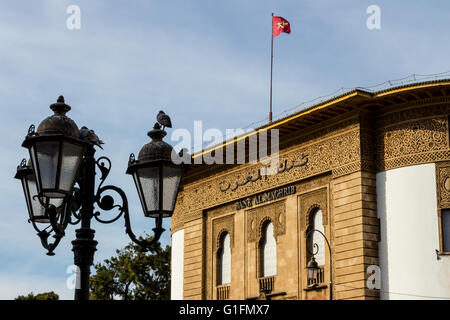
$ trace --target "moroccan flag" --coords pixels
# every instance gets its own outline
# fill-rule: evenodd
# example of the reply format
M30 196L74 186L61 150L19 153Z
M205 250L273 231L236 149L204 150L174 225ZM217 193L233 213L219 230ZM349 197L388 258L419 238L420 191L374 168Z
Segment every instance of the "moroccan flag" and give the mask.
M272 17L273 31L273 37L275 37L284 32L289 34L291 30L290 29L290 25L288 21L283 18L279 16L274 16Z

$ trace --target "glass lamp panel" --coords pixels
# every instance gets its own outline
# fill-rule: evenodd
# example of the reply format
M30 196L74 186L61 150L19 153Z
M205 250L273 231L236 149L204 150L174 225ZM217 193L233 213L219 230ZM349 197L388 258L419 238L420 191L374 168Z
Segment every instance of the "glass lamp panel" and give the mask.
M144 212L145 214L146 212L145 199L144 199L140 185L139 180L139 178L137 174L137 172L136 170L133 174L133 178L138 192L139 198L143 208Z
M39 169L37 165L36 153L36 149L34 145L33 144L30 148L30 152L31 162L34 169L34 175L36 179L37 179L37 175L39 175ZM38 185L38 190L42 188L41 187L38 180L36 180L36 182Z
M53 205L57 208L61 207L64 203L65 198L47 198L49 199L48 202L49 204Z
M42 141L36 143L36 148L37 160L39 169L39 173L42 185L41 186L42 189L55 189L56 185L56 181L58 165L59 153L59 147L60 143L57 141ZM51 192L47 192L43 195L51 197L60 196L59 194ZM36 167L34 162L32 167Z
M63 145L61 168L60 177L59 189L64 190L62 191L70 192L73 186L75 180L75 176L78 170L83 154L83 146L67 142L64 142Z
M22 177L21 181L24 192L25 198L26 198L26 202L30 218L32 219L33 209L32 203L31 202L30 195L29 191L26 177Z
M45 212L45 208L41 204L37 198L38 191L34 174L30 174L26 176L26 184L28 187L28 192L26 192L26 199L29 204L30 216L31 219L37 222L49 222L48 217L47 219Z
M159 195L160 197L159 188L160 179L159 176L159 167L153 167L147 168L138 169L137 172L142 189L141 191L145 201L146 213L150 211L159 211Z
M315 268L308 267L307 270L307 276L308 280L312 281L316 279L316 273L317 273Z
M312 271L312 275L314 280L317 280L318 276L318 268L314 268Z
M172 167L163 167L163 210L168 211L173 211L175 205L176 197L178 189L182 174L182 168Z

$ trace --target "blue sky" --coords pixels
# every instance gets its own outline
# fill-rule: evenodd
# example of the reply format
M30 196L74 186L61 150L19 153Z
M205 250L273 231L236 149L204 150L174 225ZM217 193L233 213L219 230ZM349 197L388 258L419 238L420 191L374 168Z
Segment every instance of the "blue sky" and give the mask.
M20 146L31 123L37 125L52 112L47 108L62 93L72 108L68 115L79 125L93 128L106 145L96 154L109 156L113 164L108 183L122 187L127 193L134 226L138 235L153 227L153 223L144 218L132 180L125 172L129 154L138 152L142 145L148 142L147 131L153 126L157 112L162 109L171 116L174 127L192 130L194 120L202 120L204 128L232 129L245 127L252 123L267 120L269 99L271 11L291 22L291 35L282 34L274 40L274 55L273 102L275 116L304 102L334 92L342 87L369 86L413 74L430 74L449 71L448 58L450 47L448 39L450 3L446 1L363 1L305 0L301 1L225 0L118 1L6 0L0 3L0 129L1 136L0 189L2 208L0 230L0 299L11 299L22 293L55 291L64 299L73 299L73 291L66 288L67 268L74 263L71 248L75 228L71 225L53 257L46 256L34 229L27 222L26 206L19 181L13 179L16 167L22 158L28 157L27 150ZM99 244L95 258L98 263L113 255L115 250L129 243L121 220L112 225L93 224ZM366 27L367 7L374 4L381 8L381 30L370 30ZM67 7L73 4L81 8L81 30L70 30L66 27ZM165 232L162 243L170 243L170 232Z

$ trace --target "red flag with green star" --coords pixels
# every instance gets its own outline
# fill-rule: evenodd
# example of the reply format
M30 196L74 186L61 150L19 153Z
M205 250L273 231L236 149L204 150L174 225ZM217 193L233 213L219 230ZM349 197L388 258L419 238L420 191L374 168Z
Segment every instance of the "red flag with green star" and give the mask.
M289 34L291 30L290 29L290 25L288 21L283 18L279 16L274 16L272 17L273 27L273 37L275 37L284 32Z

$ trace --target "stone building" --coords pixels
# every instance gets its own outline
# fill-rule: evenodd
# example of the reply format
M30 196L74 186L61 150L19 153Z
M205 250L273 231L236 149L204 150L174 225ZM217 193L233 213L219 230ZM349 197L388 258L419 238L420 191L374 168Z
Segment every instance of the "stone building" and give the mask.
M331 270L333 299L398 299L450 297L450 143L449 139L450 81L440 80L413 84L372 92L357 89L259 128L255 132L227 141L223 145L195 154L193 158L211 155L226 147L236 148L239 142L247 144L251 138L274 129L279 129L279 165L275 174L260 176L265 164L252 163L220 165L192 164L182 182L171 224L172 242L172 299L329 299ZM306 266L311 257L308 247L314 242L319 250L315 258L321 268L315 281L307 281ZM305 238L312 228L323 231L331 247L331 257L324 239L314 234L311 242Z

